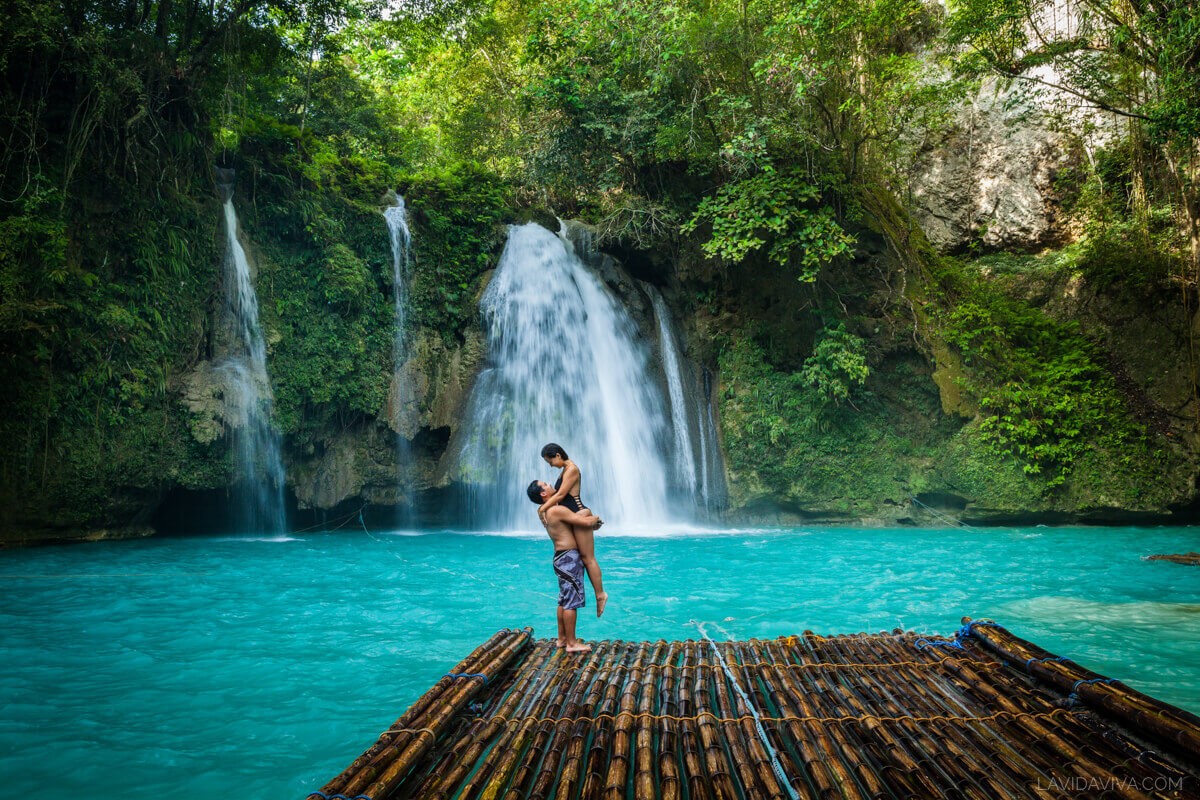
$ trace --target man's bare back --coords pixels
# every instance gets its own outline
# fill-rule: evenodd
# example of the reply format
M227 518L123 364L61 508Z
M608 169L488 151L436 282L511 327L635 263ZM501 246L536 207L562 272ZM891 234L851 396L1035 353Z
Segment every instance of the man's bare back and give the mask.
M599 528L603 523L599 518L589 512L572 512L560 505L556 505L544 512L539 512L539 517L554 545L556 550L577 549L575 530L577 526L589 529Z

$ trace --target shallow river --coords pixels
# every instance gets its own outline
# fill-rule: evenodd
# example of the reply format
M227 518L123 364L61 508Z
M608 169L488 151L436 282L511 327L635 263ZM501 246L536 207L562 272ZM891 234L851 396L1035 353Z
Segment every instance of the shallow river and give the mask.
M275 538L169 538L0 552L0 630L0 784L10 796L139 800L225 796L302 799L353 760L424 691L497 628L533 625L537 637L553 636L556 592L545 535L407 534L359 529ZM994 618L1016 634L1171 703L1200 713L1200 568L1143 560L1144 554L1200 550L1197 529L806 529L800 528L623 536L605 529L596 539L611 603L599 622L591 605L581 613L580 636L589 639L696 639L699 621L714 638L774 637L809 630L827 634L904 628L949 636L963 615Z

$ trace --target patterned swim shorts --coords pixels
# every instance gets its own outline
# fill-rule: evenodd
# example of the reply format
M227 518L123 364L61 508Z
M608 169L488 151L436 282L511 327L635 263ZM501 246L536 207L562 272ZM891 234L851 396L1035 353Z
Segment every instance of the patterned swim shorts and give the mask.
M577 549L555 551L553 566L559 582L560 592L558 605L567 610L579 609L585 605L585 598L583 584L584 569L580 554Z

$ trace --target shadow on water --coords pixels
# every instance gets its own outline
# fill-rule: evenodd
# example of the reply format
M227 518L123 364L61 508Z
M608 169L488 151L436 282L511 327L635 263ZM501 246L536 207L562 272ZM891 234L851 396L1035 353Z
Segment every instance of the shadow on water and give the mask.
M402 507L366 503L358 498L348 499L328 509L301 508L291 491L284 494L286 522L285 534L367 528L371 531L403 529L410 530L466 529L470 520L468 492L458 485L446 488L431 489L417 495L413 505ZM233 488L190 490L178 488L168 491L149 522L160 536L220 536L245 533L243 509ZM536 523L531 507L531 528Z

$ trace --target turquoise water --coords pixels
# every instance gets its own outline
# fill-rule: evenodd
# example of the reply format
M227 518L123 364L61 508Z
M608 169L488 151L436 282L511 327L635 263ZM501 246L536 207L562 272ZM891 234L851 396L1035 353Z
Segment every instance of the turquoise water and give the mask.
M358 530L280 538L170 538L1 552L0 783L9 795L43 798L200 798L231 793L258 798L302 798L346 766L419 695L497 628L532 625L538 637L553 636L555 593L545 535L391 534ZM583 638L682 639L698 635L688 620L703 620L713 638L775 637L811 629L821 633L875 631L899 627L950 635L963 615L994 618L1017 634L1177 705L1200 713L1200 568L1141 560L1148 553L1199 550L1195 529L1035 529L996 530L828 529L763 530L643 538L600 533L598 551L612 603L601 622L589 611L580 618Z

